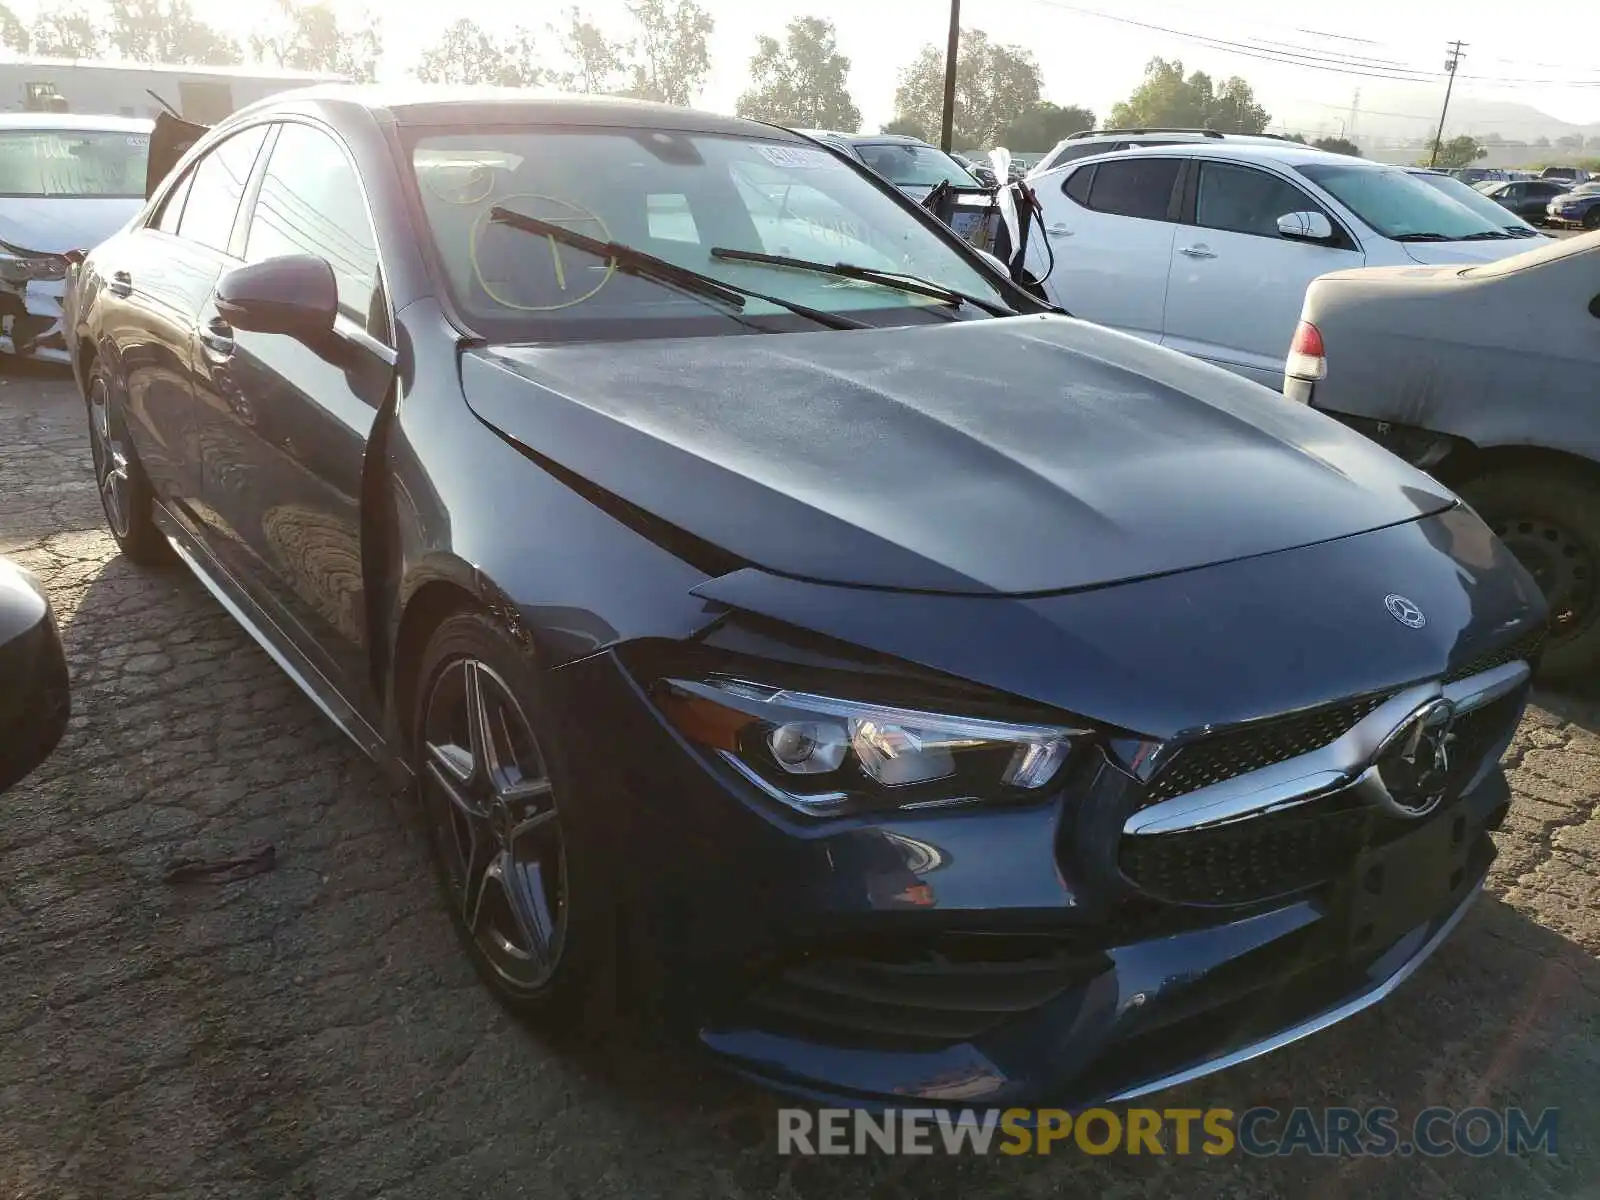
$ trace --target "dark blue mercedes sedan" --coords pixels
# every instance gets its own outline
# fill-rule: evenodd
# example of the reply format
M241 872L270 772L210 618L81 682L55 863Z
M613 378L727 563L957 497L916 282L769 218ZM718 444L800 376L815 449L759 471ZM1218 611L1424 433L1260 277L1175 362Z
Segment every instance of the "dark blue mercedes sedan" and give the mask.
M68 322L108 524L126 556L143 564L178 558L352 739L414 787L461 940L487 984L512 1011L555 1024L658 1012L747 1077L842 1103L1073 1103L1133 1097L1250 1058L1327 1026L1387 996L1446 938L1480 888L1510 796L1497 763L1520 718L1546 615L1537 585L1453 493L1332 420L1198 361L1044 308L895 188L825 147L769 125L624 101L337 91L293 92L206 130L158 125L148 206L74 270Z

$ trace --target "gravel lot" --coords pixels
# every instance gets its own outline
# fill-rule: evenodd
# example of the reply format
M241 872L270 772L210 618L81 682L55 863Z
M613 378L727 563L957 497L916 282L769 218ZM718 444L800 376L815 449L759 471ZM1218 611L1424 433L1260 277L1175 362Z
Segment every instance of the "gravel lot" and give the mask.
M75 717L61 750L0 805L0 1197L734 1197L1343 1196L1444 1197L1600 1196L1595 1082L1600 1073L1600 703L1545 696L1510 754L1515 801L1490 891L1442 951L1386 1004L1298 1047L1162 1098L1165 1105L1391 1104L1407 1115L1429 1104L1561 1107L1560 1157L1419 1160L1086 1158L1070 1150L1048 1159L789 1159L775 1154L776 1103L675 1050L562 1049L509 1022L479 988L456 948L404 803L183 572L139 573L114 553L90 477L81 403L67 378L40 370L0 377L0 550L41 574L59 608L73 665ZM161 866L175 853L232 851L264 838L279 849L276 871L229 885L176 887L161 882Z

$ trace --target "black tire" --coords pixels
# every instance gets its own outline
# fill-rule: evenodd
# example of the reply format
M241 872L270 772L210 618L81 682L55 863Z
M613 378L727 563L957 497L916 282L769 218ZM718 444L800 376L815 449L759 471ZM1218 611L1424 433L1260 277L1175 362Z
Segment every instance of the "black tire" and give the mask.
M110 533L124 556L140 566L160 566L172 561L170 546L153 522L153 491L134 450L108 378L102 365L97 361L90 366L85 396L95 480Z
M1461 493L1539 581L1552 605L1552 630L1543 655L1541 679L1562 684L1593 678L1600 667L1600 481L1569 469L1510 468L1486 473L1465 483Z
M603 873L604 857L573 814L576 809L532 654L483 612L463 611L443 620L422 652L411 727L417 801L428 836L441 889L458 934L478 974L507 1011L553 1031L590 1033L610 1029L616 1021L618 919ZM465 705L471 687L474 676L497 744L498 771L484 773L466 710L451 711L458 698ZM473 829L496 840L476 865L469 863L463 834ZM535 963L530 922L547 920L544 962ZM469 818L468 803L480 814Z
M1582 222L1583 228L1587 230L1600 229L1600 205L1590 209L1585 215Z

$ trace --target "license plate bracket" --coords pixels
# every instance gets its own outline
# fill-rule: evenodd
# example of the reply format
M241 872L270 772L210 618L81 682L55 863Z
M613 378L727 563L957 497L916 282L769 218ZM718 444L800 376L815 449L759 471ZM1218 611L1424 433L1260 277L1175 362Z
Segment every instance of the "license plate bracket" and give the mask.
M1466 814L1460 806L1435 816L1420 828L1359 856L1351 880L1346 953L1353 958L1372 958L1428 918L1442 912L1450 898L1465 884L1473 830Z

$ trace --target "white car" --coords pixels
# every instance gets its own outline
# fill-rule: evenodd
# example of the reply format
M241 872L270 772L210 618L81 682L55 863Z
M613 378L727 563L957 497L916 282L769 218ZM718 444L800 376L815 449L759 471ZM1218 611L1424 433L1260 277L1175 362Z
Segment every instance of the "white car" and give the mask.
M1139 128L1112 128L1077 131L1063 139L1027 171L1029 180L1077 159L1113 151L1173 144L1224 141L1263 144L1271 144L1288 141L1272 135L1252 135L1228 134L1209 129L1174 127L1143 127Z
M1030 239L1027 264L1052 301L1073 315L1178 349L1275 388L1281 387L1285 360L1307 286L1321 274L1365 266L1487 262L1524 251L1528 242L1399 168L1291 144L1214 140L1125 150L1081 159L1031 180L1043 210L1042 235Z
M110 116L33 113L0 115L0 351L59 362L68 361L60 323L67 265L65 251L93 249L133 218L144 206L151 121Z

